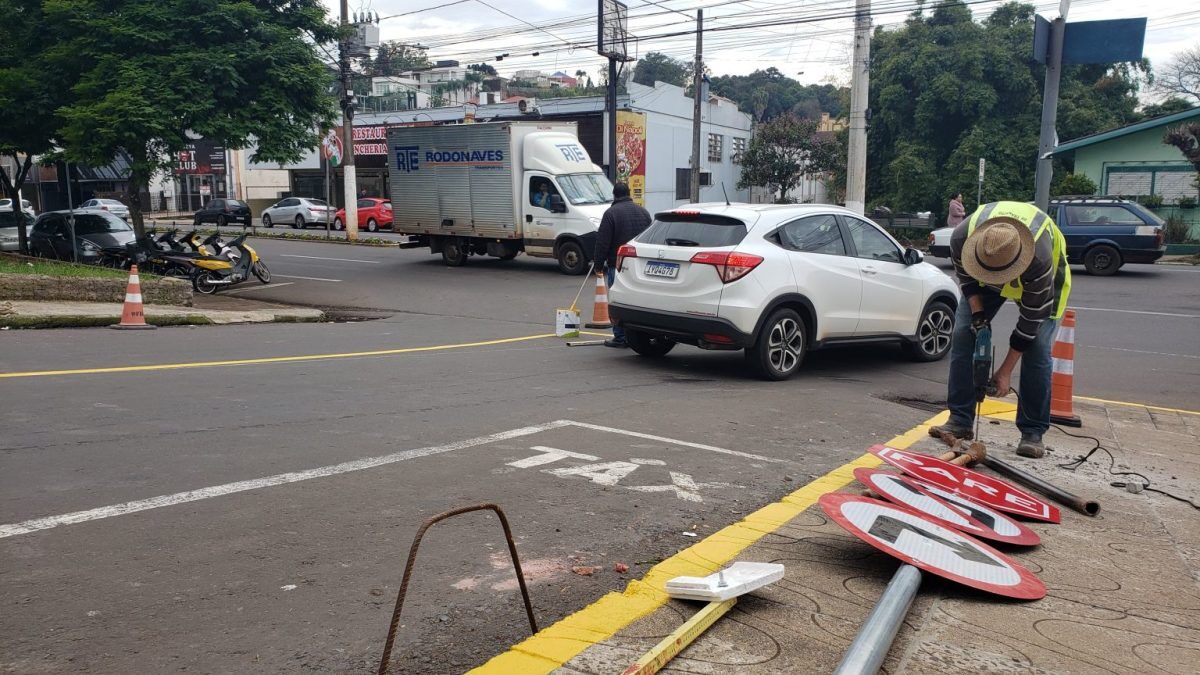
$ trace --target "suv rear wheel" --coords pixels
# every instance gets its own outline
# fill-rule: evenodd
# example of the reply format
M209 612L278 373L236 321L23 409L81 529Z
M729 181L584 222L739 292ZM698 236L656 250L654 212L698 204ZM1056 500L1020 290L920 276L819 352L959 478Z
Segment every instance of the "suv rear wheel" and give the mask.
M676 342L667 338L653 335L637 330L625 330L625 338L628 345L633 351L641 356L652 358L658 358L664 356L674 348Z
M917 329L917 333L913 342L907 342L903 345L906 355L915 361L928 362L939 360L947 354L950 348L954 325L954 311L943 302L933 302L927 305L920 318Z
M805 325L799 314L792 309L782 308L772 313L766 321L755 345L747 349L746 356L748 363L766 379L777 381L787 379L797 371L803 359L807 347Z
M1098 245L1088 250L1084 257L1084 265L1089 274L1097 276L1109 276L1115 274L1122 265L1122 261L1119 251L1111 246L1105 245Z

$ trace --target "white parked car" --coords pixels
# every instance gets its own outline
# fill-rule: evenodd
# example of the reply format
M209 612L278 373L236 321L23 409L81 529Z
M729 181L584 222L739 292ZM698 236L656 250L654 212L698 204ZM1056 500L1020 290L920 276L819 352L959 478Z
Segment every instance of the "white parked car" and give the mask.
M261 215L263 226L269 228L274 227L276 223L287 224L294 228L305 228L313 224L323 226L328 222L332 225L335 210L330 207L325 201L318 199L294 197L283 199L264 210Z
M114 199L91 199L80 204L78 208L83 209L97 209L110 212L123 219L128 221L130 217L129 208L123 203Z
M36 213L32 205L28 200L23 199L21 200L22 210L32 217L36 217ZM13 202L12 198L0 198L0 211L11 211Z
M846 343L900 342L909 356L920 361L940 360L948 353L959 296L955 283L937 268L922 261L921 252L903 248L881 228L844 208L826 205L745 205L701 204L660 213L647 230L619 250L618 271L610 295L612 319L625 329L627 342L634 351L645 356L663 356L680 342L706 349L745 350L748 363L768 379L783 380L796 372L807 350Z
M929 250L929 255L944 258L950 258L950 241L954 228L952 227L945 227L935 230L930 233L928 246Z

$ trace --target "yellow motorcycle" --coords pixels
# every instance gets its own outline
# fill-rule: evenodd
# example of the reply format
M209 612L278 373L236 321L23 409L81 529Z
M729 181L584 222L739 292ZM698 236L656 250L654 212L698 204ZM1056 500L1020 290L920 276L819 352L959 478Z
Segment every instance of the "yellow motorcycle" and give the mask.
M244 243L247 235L243 234L230 242L220 255L197 256L190 259L195 268L192 274L192 283L195 291L204 294L212 294L223 287L239 283L248 279L251 273L264 284L270 283L271 273L254 249Z

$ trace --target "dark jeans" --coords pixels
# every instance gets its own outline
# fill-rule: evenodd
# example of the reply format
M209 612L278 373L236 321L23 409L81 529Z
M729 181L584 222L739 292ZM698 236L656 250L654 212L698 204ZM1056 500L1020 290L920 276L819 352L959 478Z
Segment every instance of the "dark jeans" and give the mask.
M1023 435L1040 438L1050 426L1050 413L1052 365L1051 353L1059 320L1047 319L1041 326L1034 344L1021 356L1019 364L1018 403L1016 425ZM948 391L949 424L969 429L974 427L976 407L974 392L972 360L975 339L971 328L971 309L965 297L958 307L950 354L950 371ZM984 297L984 313L991 320L1006 300L997 295ZM996 360L993 369L999 365L1008 348L1006 336L993 333L993 344L996 349Z
M605 275L607 288L611 291L611 288L614 283L616 271L614 267L610 266L605 268ZM623 329L614 324L612 328L614 339L619 342L625 341L625 333Z

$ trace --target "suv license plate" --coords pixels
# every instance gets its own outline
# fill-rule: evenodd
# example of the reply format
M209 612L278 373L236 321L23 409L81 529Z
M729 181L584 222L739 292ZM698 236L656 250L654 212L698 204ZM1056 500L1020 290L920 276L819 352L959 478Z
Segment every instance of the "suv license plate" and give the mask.
M648 276L652 276L668 278L672 279L676 278L679 270L679 265L675 263L668 263L655 261L651 261L646 264L645 273Z

